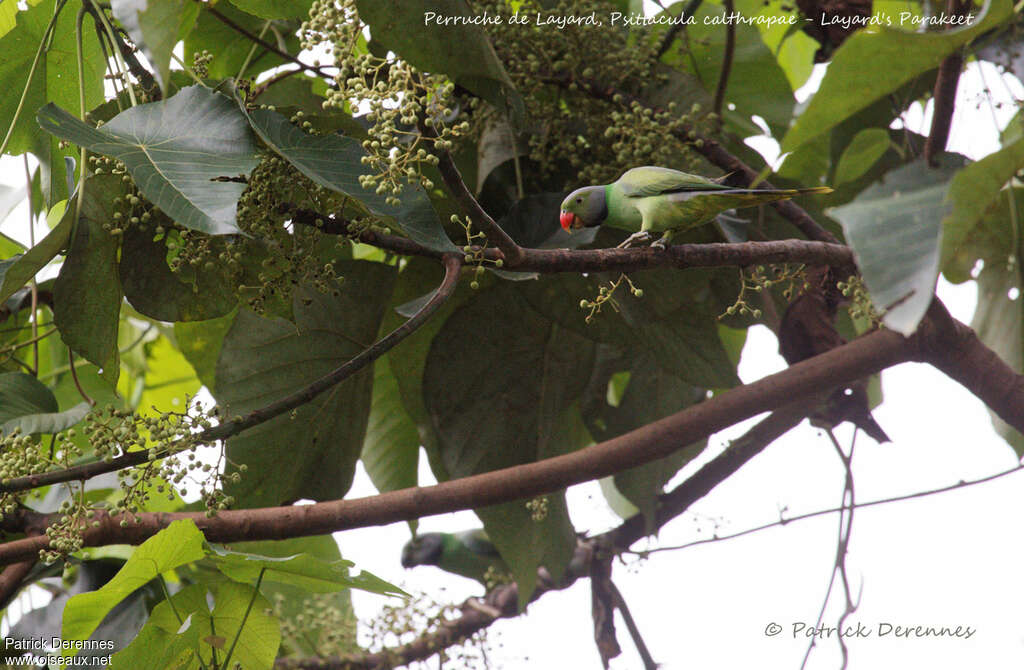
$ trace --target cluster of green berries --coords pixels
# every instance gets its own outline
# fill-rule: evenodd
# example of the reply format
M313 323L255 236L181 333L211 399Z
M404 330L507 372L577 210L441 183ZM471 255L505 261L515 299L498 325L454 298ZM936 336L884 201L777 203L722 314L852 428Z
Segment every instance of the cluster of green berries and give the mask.
M643 297L644 293L642 289L636 286L626 274L622 273L616 280L606 285L599 285L597 297L593 300L582 299L579 304L580 308L588 312L585 321L589 324L595 316L600 313L606 304L618 312L618 305L614 297L615 293L624 282L628 285L630 293L637 298Z
M213 59L213 55L207 50L203 50L202 52L197 52L193 54L193 60L192 69L195 75L200 79L204 79L208 77L209 73L209 66Z
M759 293L783 285L782 294L786 300L791 300L798 290L806 287L806 277L805 268L803 264L794 265L784 264L779 266L771 266L770 269L763 265L758 265L745 271L740 269L741 288L735 302L724 311L718 318L723 318L736 315L747 316L757 319L762 316L762 310L751 306L748 299L750 293Z
M301 611L294 613L288 609L289 600L282 594L274 594L273 608L265 614L275 617L279 621L283 651L293 649L297 651L312 645L316 655L323 658L341 656L355 652L359 649L356 638L356 620L350 608L339 605L339 593L314 594L304 600Z
M877 327L882 324L882 315L875 309L868 291L860 276L851 276L844 282L838 282L837 287L844 297L850 301L849 312L852 319L866 321L870 327Z
M245 281L254 281L254 286L239 284L239 291L257 313L264 313L273 301L289 301L296 286L309 284L322 293L337 293L334 262L325 256L324 235L318 227L290 224L285 204L315 211L329 211L339 208L339 196L315 184L285 160L275 155L265 155L250 177L248 186L240 198L237 211L239 227L258 241L247 245L252 268L246 273ZM309 122L296 117L300 124Z
M423 167L438 165L438 153L452 149L455 140L470 130L470 123L458 122L453 97L454 85L441 75L424 75L401 59L378 57L369 53L359 53L359 39L362 27L353 0L337 2L318 0L311 7L309 18L301 28L302 48L310 49L329 43L338 71L334 78L335 87L329 92L323 105L325 109L349 110L357 105L371 125L362 144L367 154L362 160L373 172L359 176L363 187L385 197L387 204L394 206L401 204L399 197L407 184L419 184L429 191L435 185L423 173ZM423 135L417 127L421 122L432 130L429 135Z
M480 280L488 263L497 268L503 267L503 260L499 258L494 260L487 259L485 253L487 245L487 239L485 234L481 232L474 232L472 228L472 220L466 216L464 223L458 216L453 214L450 219L452 223L462 226L465 233L466 243L462 248L464 255L464 262L468 265L474 265L474 275L469 286L475 290L480 289Z
M544 521L548 517L550 504L548 496L538 496L526 502L525 505L528 511L530 511L532 521L539 523Z

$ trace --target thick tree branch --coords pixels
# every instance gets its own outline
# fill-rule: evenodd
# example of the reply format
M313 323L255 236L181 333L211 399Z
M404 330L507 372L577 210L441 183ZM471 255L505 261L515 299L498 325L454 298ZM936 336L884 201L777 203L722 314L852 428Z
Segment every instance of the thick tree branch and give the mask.
M18 593L25 579L37 562L37 558L32 558L24 561L8 565L0 573L0 609L6 609Z
M626 272L663 267L687 268L696 267L743 267L760 264L783 263L803 263L844 268L852 267L854 260L852 250L845 245L792 239L737 243L678 244L665 249L650 247L587 249L544 249L522 248L522 262L514 268L504 267L507 271L548 273L571 272ZM396 254L440 258L444 252L428 249L406 238L366 230L358 235L357 240ZM306 209L292 213L292 220L303 225L316 226L326 234L348 235L347 221L323 216ZM497 249L482 249L484 259L491 261L503 257Z
M442 283L427 303L403 324L356 356L303 389L256 410L236 420L225 420L218 425L205 430L189 440L194 443L210 443L230 437L307 403L320 394L345 380L384 354L426 322L454 292L462 265L462 256L449 253L443 257L445 275ZM111 472L147 462L153 454L163 458L166 450L149 449L129 452L107 462L97 462L60 470L10 479L0 483L0 492L13 492L66 481L85 480L103 473Z
M537 496L560 490L571 485L607 476L660 458L748 417L798 402L811 402L825 389L844 384L917 356L917 342L889 331L878 331L753 383L739 387L614 439L557 457L420 488L404 489L368 497L298 506L225 511L210 519L204 513L138 514L123 528L118 517L98 514L82 534L84 546L98 546L115 543L139 544L176 519L193 519L210 542L282 539L384 524ZM0 565L27 559L48 546L46 538L16 540L0 546ZM40 516L25 512L24 523Z
M486 608L473 607L473 598L462 604L462 616L443 624L439 630L426 634L407 644L380 652L325 659L306 659L300 662L280 661L276 666L281 670L299 668L306 670L381 670L429 658L440 650L461 642L500 619L518 616L516 583L497 587L486 595ZM549 590L567 588L579 578L587 576L593 561L598 560L595 554L609 549L620 552L642 536L646 527L640 515L628 520L621 526L579 543L563 582L556 586L540 580L532 597L534 601ZM747 445L745 462L800 421L807 412L791 407L774 413L756 425L734 443L730 450L736 450L740 444ZM703 478L702 488L707 492L735 470L730 470L722 478L708 486L707 478L714 472L702 469L672 492L661 496L661 505L680 496L675 492L683 490L691 497L693 488L686 483ZM675 515L659 514L658 528L687 508L677 502ZM650 654L640 649L643 641L634 636L639 652L647 665ZM729 457L734 463L742 459Z

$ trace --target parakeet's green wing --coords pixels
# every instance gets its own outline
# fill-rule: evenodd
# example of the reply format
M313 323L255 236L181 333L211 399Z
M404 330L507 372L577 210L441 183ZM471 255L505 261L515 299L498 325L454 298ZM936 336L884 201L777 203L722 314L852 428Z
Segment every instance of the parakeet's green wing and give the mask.
M651 166L644 166L631 169L624 173L614 185L622 194L628 197L646 197L672 193L698 190L703 191L730 190L731 187L720 184L699 175L694 175L666 168Z
M494 545L490 540L483 528L457 533L456 537L471 550L475 553L484 556L489 556L499 558L501 557Z

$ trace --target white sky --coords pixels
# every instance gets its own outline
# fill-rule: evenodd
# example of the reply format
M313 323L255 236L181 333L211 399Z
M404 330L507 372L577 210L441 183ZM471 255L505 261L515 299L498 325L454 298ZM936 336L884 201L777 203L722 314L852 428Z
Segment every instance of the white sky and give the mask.
M847 565L854 591L861 590L860 609L845 622L872 630L871 638L848 641L852 670L913 666L940 670L975 666L997 670L1024 666L1024 631L1020 627L1024 579L1018 560L1024 551L1021 475L950 493L856 511ZM830 515L745 537L615 564L615 577L654 656L666 668L732 669L739 667L798 668L809 640L792 636L794 622L814 625L833 566L838 517ZM860 435L854 461L857 498L860 502L944 486L1011 468L1018 462L1014 453L992 430L987 411L974 396L927 365L903 364L882 374L885 403L874 414L894 442L880 446ZM656 542L669 546L709 536L715 519L721 535L789 516L838 505L843 489L843 469L827 438L805 424L774 444L664 530ZM492 625L490 659L499 668L600 667L593 640L588 581L584 580L566 591L547 594L522 617ZM480 591L477 584L427 567L404 571L398 560L409 531L404 523L336 534L344 556L384 578L454 604ZM979 77L973 64L961 82L949 148L977 158L991 152L1013 109L976 107L981 90L1000 76L989 68ZM751 329L740 368L741 379L748 382L784 368L773 334L761 327ZM569 490L570 505L578 530L601 531L617 523L593 482ZM896 639L876 634L881 623L905 626L968 626L977 631L971 639ZM977 300L974 285L952 286L940 279L938 293L955 317L969 323ZM420 532L464 529L479 524L471 511L423 519ZM807 668L839 668L838 648L833 638L818 644ZM616 625L624 654L611 667L622 670L642 667L620 617ZM707 453L683 471L684 477L744 431L750 422L714 436ZM0 183L23 184L20 160L0 162ZM357 615L372 617L384 598L355 592ZM917 107L904 116L908 128L926 128L931 110ZM22 211L2 227L3 232L25 240ZM349 497L375 493L361 468ZM774 164L778 152L771 141L752 143ZM784 632L772 638L763 633L769 623L781 624ZM831 606L823 622L833 626L839 610ZM994 85L991 94L1008 98L1010 90ZM837 431L843 444L849 444L850 430ZM434 481L424 465L421 482ZM1012 80L1013 94L1021 97L1021 86Z

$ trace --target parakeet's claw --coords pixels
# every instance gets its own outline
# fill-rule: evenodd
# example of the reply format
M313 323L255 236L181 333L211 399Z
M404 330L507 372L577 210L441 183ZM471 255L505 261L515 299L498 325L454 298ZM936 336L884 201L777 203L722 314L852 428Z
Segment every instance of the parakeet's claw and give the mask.
M653 236L647 231L640 231L632 234L619 244L616 248L624 249L650 242Z
M662 250L667 249L668 244L672 237L672 231L665 231L662 236L662 237L652 243L651 246L653 248L658 248Z

